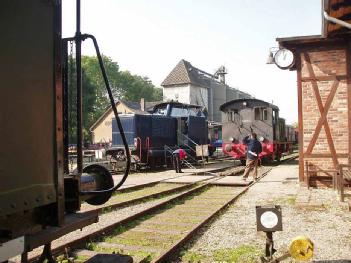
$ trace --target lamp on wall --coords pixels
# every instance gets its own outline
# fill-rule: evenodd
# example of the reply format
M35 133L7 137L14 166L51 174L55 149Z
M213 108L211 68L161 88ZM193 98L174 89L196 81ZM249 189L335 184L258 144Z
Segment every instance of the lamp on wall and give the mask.
M274 58L274 54L280 49L277 47L271 47L269 50L269 54L266 64L275 64Z

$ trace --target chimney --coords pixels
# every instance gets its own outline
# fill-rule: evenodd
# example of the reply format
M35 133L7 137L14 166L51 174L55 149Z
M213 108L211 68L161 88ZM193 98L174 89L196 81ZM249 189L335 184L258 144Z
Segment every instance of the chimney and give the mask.
M145 111L145 99L143 98L141 98L140 103L141 111Z

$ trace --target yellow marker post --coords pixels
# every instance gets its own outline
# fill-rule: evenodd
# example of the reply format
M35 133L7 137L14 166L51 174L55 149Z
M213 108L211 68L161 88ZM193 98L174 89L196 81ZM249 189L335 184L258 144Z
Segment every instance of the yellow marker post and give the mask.
M308 238L304 236L298 236L293 239L291 243L289 249L290 256L297 260L304 261L306 261L312 258L313 256L314 249L314 245L312 241Z
M296 236L292 241L290 245L289 250L288 252L277 258L270 260L271 261L262 260L262 262L275 263L280 262L290 257L294 258L295 260L304 261L310 260L313 256L314 249L314 245L312 241L308 238L304 236Z

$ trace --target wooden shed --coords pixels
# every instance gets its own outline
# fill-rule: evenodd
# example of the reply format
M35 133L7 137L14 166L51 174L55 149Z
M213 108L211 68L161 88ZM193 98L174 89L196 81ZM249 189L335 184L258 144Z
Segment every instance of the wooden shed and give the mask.
M286 48L294 52L295 63L292 69L297 71L298 109L299 137L299 181L308 185L326 185L330 186L334 179L340 164L350 164L351 136L351 37L351 30L343 26L331 22L326 19L324 12L329 16L351 23L351 1L343 0L330 0L322 2L322 34L317 36L309 36L285 38L277 38L280 48Z

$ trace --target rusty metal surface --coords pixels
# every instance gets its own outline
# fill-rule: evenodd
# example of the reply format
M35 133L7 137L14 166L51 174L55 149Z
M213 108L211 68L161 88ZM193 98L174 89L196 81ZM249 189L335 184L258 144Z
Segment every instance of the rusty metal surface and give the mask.
M54 7L54 53L55 64L54 65L54 71L55 99L54 106L56 111L55 113L55 132L54 130L55 137L53 142L56 152L54 152L55 158L54 168L56 185L57 189L57 198L56 200L57 204L55 208L57 215L56 219L53 223L57 225L62 225L64 222L65 209L64 188L64 170L63 163L64 165L63 154L64 154L63 147L63 99L62 76L62 67L61 63L62 55L62 42L61 38L62 32L62 18L61 1L53 1Z
M53 1L42 1L4 0L0 12L1 21L0 28L2 37L0 44L0 57L1 101L0 107L2 128L1 137L4 142L0 150L0 174L0 215L12 214L17 211L22 211L24 206L28 209L56 202L56 193L55 189L56 179L55 159L56 155L55 140L55 100L54 73L55 69L54 36L54 6ZM26 149L19 153L18 149ZM9 206L9 201L14 204Z

